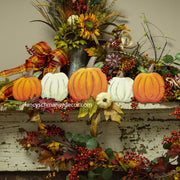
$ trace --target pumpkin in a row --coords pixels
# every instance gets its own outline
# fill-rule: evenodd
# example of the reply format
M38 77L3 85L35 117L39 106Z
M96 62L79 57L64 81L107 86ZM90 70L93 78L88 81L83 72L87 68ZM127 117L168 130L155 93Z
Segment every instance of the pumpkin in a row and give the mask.
M40 97L42 88L41 85L41 83L39 79L35 77L22 77L18 79L13 86L13 91L12 89L14 99L18 100L19 101L25 101L29 99L32 99L34 96L38 98Z
M61 101L65 99L66 98L68 94L68 90L67 86L68 82L68 77L63 73L59 72L58 73L59 69L58 67L55 73L47 73L42 79L42 81L35 77L22 77L18 79L15 83L13 87L13 98L19 101L25 101L34 97L39 98L40 96L43 98L53 98L57 101Z
M96 57L91 57L86 68L81 68L73 73L69 80L68 86L68 90L70 95L72 99L78 101L82 101L90 99L91 95L95 100L98 94L102 92L107 92L107 88L108 84L106 76L102 71L98 68L93 67Z
M153 70L149 70L149 72L147 73L141 73L138 75L136 77L134 81L133 88L134 98L135 96L136 100L142 103L149 103L147 102L155 103L159 102L163 97L165 92L165 84L163 79L161 75L157 73L153 72L151 71ZM153 68L149 68L151 69Z
M131 97L133 97L133 81L134 83L133 79L132 79L128 77L123 77L123 74L122 71L119 77L113 77L109 82L108 88L108 92L111 96L113 101L125 102L129 102L131 101Z
M53 98L57 101L61 101L65 99L68 95L68 87L67 89L68 82L68 78L66 74L61 72L60 71L60 65L56 70L56 72L54 73L47 73L43 78L41 82L42 87L42 91L41 96L43 98Z

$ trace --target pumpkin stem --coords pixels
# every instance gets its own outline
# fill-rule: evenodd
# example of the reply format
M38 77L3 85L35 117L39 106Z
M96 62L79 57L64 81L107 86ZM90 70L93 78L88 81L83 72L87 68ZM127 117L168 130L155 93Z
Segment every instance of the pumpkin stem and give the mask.
M96 56L92 56L89 61L86 67L88 68L92 68L94 65L97 58Z
M120 78L124 77L124 73L121 71L118 77Z
M149 67L148 73L152 73L154 70L155 64L151 64L150 69Z
M61 66L59 64L56 69L55 73L59 73L61 69Z
M30 69L27 76L30 77L32 77L34 72L34 69Z

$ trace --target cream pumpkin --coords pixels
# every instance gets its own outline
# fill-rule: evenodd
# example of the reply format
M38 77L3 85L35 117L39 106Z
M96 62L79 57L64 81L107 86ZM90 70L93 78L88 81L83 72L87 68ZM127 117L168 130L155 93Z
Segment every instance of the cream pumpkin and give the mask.
M113 101L128 102L132 101L131 100L131 97L133 97L133 79L132 79L128 77L116 77L112 78L109 82L108 88L108 92L111 96Z
M57 101L61 101L65 99L67 97L68 93L68 86L67 88L68 82L68 78L64 73L60 72L58 73L47 73L43 78L41 82L42 88L42 92L41 97L44 98L53 98Z

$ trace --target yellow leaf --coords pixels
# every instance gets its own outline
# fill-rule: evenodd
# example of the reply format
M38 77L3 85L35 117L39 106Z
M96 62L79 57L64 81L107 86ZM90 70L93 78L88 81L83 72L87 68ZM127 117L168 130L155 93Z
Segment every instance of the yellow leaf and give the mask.
M111 110L111 120L118 123L121 123L121 117L117 111L113 110Z
M110 109L111 110L108 109L103 111L105 112L104 113L106 121L110 120L109 119L109 117L111 117L111 121L113 121L119 123L121 122L121 118L122 118L116 110Z
M31 119L31 121L33 121L37 123L40 123L41 122L40 115L41 114L38 113L34 114L34 115Z
M111 114L111 110L107 109L104 110L105 120L108 121Z
M89 109L88 108L83 106L83 108L82 106L79 110L78 118L81 118L87 115L89 111Z
M59 149L60 143L56 142L54 142L50 144L49 143L48 148L55 154Z
M59 170L66 170L67 167L66 166L65 161L61 161L60 165L59 166Z
M113 102L112 109L116 111L121 114L125 114L124 113L119 106L116 105L115 102Z
M105 160L109 160L109 158L105 152L104 150L101 150L99 155L99 159L102 160L107 161Z
M122 158L118 156L119 155L115 152L113 153L116 159L121 166L124 170L125 171L127 172L128 170L128 165L125 163L124 162Z
M93 103L91 108L89 110L89 117L90 119L95 112L96 112L98 107L96 102L94 100L94 103Z
M97 133L98 129L97 127L100 119L100 113L98 113L98 115L97 113L93 119L92 119L91 123L90 132L93 137L97 137Z
M91 118L93 114L97 111L97 105L93 97L91 96L89 100L84 101L83 105L80 109L79 111L78 118L81 118L87 115L88 113L90 118Z

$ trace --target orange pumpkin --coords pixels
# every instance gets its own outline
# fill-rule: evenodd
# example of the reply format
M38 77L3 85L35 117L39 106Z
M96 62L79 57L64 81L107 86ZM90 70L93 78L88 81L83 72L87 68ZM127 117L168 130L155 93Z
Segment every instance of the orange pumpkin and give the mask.
M13 95L14 99L18 100L19 101L25 101L29 99L32 99L35 95L37 98L40 97L41 93L41 84L40 80L35 77L22 77L18 79L15 83L13 87Z
M96 98L96 96L101 92L105 92L107 91L108 81L107 83L106 75L98 68L80 68L80 69L74 72L70 78L68 84L68 89L69 93L73 100L79 101L83 100L87 100L90 99L90 96L93 96L95 100Z
M164 81L160 74L156 73L141 73L135 78L133 86L133 90L134 96L139 102L144 103L150 102L153 103L159 102L163 97L164 96L165 88Z

